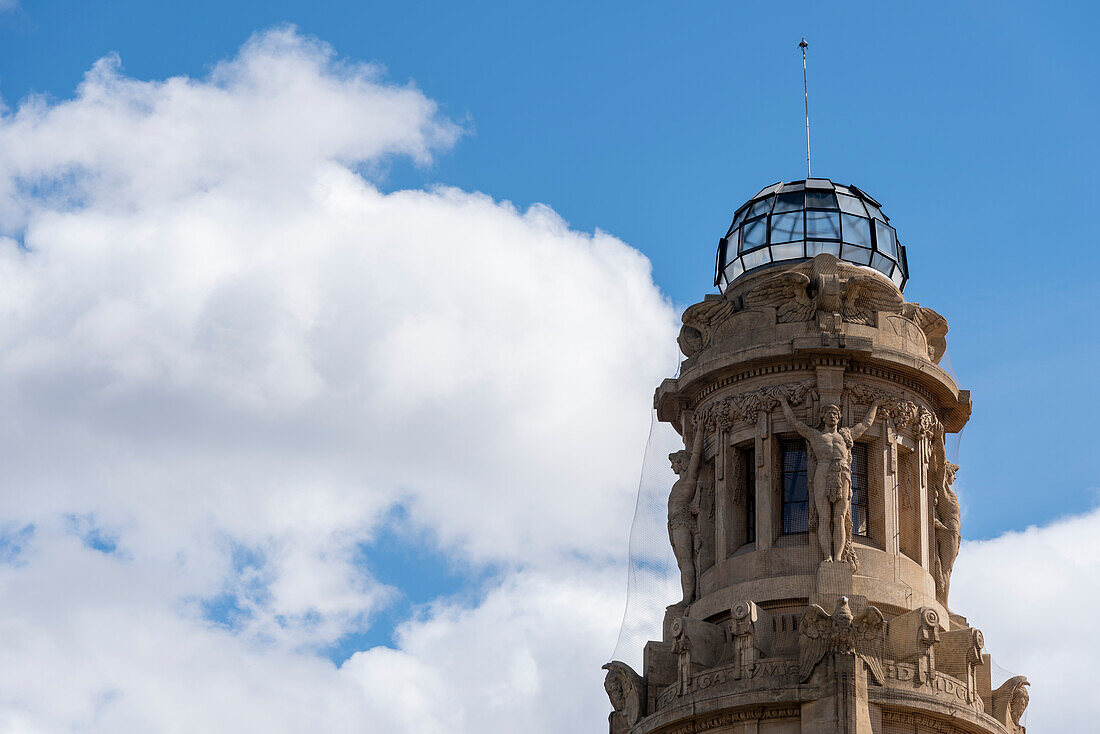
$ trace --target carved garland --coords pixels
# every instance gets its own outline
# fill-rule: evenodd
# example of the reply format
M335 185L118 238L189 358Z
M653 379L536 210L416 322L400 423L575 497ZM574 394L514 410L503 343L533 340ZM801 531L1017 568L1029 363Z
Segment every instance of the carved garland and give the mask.
M807 396L816 397L815 382L812 378L802 381L785 383L726 397L712 402L696 411L696 418L704 424L709 432L729 429L739 422L755 423L761 412L767 412L779 407L779 396L785 396L792 405L802 404ZM941 422L931 411L897 395L868 385L855 384L844 387L844 395L857 404L868 405L878 401L882 413L891 417L898 428L909 427L921 438L931 438Z
M910 427L921 438L931 438L937 426L941 426L937 417L929 410L899 396L864 384L853 384L844 387L844 394L855 403L866 405L879 401L880 411L892 418L896 427Z
M755 423L761 412L767 412L779 406L781 395L793 404L801 404L807 396L815 395L814 388L815 380L809 379L803 381L780 384L716 400L696 412L696 417L706 428L709 433L729 429L739 422Z

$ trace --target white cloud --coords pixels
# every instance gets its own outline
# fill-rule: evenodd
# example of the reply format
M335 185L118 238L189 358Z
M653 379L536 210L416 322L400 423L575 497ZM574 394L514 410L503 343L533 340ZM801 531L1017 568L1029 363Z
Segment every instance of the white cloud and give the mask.
M438 604L424 618L403 626L398 637L400 652L381 647L356 654L343 665L342 672L363 683L369 699L392 717L379 731L579 732L605 730L608 706L602 683L610 642L618 628L622 611L622 571L618 568L596 570L585 564L572 564L555 572L521 572L510 578L475 607Z
M646 259L607 233L579 234L546 206L521 211L483 195L448 188L382 193L376 179L395 154L426 163L462 135L420 91L387 83L377 68L339 62L327 47L286 29L258 35L206 79L133 80L110 57L96 65L71 101L27 100L0 120L0 283L0 607L0 732L315 731L604 731L607 705L599 680L622 614L622 553L653 388L674 362L675 315L653 284ZM1089 662L1097 653L1088 616L1100 596L1100 512L963 548L953 586L953 604L983 630L997 663L1032 679L1032 727L1079 728L1100 714L1088 694ZM366 620L397 593L367 574L356 555L394 504L456 558L502 569L481 599L435 602L399 628L396 647L365 650L337 667L315 652ZM667 550L659 522L634 544L654 559ZM234 610L230 626L204 619L203 606L223 601ZM668 482L662 454L646 481Z
M988 652L1000 669L1029 677L1031 698L1026 723L1032 731L1079 731L1088 729L1100 715L1100 704L1093 693L1093 662L1100 657L1100 637L1095 633L1091 615L1100 607L1100 508L1085 514L1020 532L1010 532L991 540L964 543L951 581L951 606L984 632Z
M425 163L462 134L421 91L388 83L376 67L340 62L325 45L284 29L258 35L204 79L134 80L112 56L97 63L71 100L27 99L0 119L0 459L5 469L0 500L0 657L0 731L336 731L386 728L397 696L403 703L392 727L481 727L481 721L559 730L565 706L576 729L604 727L600 670L621 615L621 556L653 388L674 361L675 314L652 282L647 259L609 234L575 232L547 206L520 211L508 203L451 188L383 193L376 183L393 155ZM356 555L395 503L456 559L502 568L499 584L472 606L437 604L401 630L399 650L373 649L336 668L316 652L365 620L396 593L369 575ZM217 603L232 623L222 627L203 617Z

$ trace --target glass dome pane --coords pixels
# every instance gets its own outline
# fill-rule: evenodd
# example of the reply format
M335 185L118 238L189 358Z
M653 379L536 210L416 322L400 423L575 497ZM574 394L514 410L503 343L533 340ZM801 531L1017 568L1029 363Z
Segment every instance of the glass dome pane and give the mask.
M803 215L802 211L772 214L771 225L771 243L777 243L788 242L803 239Z
M771 262L771 256L766 248L744 255L742 258L744 264L745 270L749 270L767 263Z
M774 261L795 259L800 259L804 257L804 243L800 241L783 244L772 244L771 249L772 257Z
M733 260L726 268L724 272L726 278L731 281L733 280L744 272L744 268L740 258Z
M872 254L871 250L844 244L841 250L841 259L858 264L865 265L870 264Z
M825 253L840 257L841 244L837 242L820 242L808 241L806 244L806 255L811 258L819 254Z
M806 190L806 208L813 208L837 209L836 195L831 191L814 191Z
M900 267L895 267L895 268L890 278L899 289L904 285L905 280L904 275Z
M878 220L875 220L877 249L891 256L892 258L897 259L897 245L895 232L892 227Z
M731 230L735 230L743 222L748 209L749 208L745 207L736 215L734 220L731 226Z
M799 211L804 207L804 195L800 192L796 193L783 193L778 196L772 213Z
M838 198L840 211L865 217L867 216L864 206L861 200L855 197L842 194L838 194Z
M838 212L828 212L806 211L806 238L840 239L840 220Z
M871 203L865 201L866 208L870 217L885 221L885 217L882 213L878 207Z
M741 242L739 248L739 252L744 252L767 244L767 217L761 217L761 218L747 222L743 227L741 231Z
M889 276L893 269L894 263L891 259L880 253L874 253L871 263L872 267L886 275Z
M868 248L872 247L870 224L870 220L848 214L841 214L843 230L843 239L845 242Z
M769 213L774 198L769 197L757 201L752 207L748 215L748 218L756 217L760 215Z

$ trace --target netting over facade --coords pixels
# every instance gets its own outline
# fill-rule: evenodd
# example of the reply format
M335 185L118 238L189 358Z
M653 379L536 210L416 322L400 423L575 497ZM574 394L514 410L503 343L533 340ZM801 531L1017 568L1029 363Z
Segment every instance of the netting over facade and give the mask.
M997 676L980 631L949 607L951 573L961 536L961 513L954 487L959 433L969 418L972 403L945 362L947 322L933 310L904 301L900 288L905 279L903 251L888 269L822 252L810 257L805 249L796 258L739 273L722 283L724 291L686 309L679 341L684 358L677 376L659 387L631 541L631 585L627 612L607 684L613 705L612 733L727 731L817 732L1022 732L1028 682L1020 676ZM810 214L808 188L792 193L777 184L742 207L731 231L759 217L775 217L780 197L797 192ZM753 215L757 203L768 199L768 213ZM846 191L833 187L829 194L837 203Z

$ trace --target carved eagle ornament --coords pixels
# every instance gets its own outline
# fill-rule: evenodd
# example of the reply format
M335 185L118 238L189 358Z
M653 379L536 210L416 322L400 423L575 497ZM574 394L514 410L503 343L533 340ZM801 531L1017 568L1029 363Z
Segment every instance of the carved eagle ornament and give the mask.
M875 606L869 606L854 618L847 597L839 597L832 616L816 604L810 605L804 613L799 624L799 669L800 681L804 682L809 679L817 665L830 653L854 653L863 660L876 683L883 685L885 680L882 660L885 654L886 634L885 618Z
M763 282L745 296L745 305L751 307L775 306L777 313L777 321L782 323L812 320L816 312L840 313L845 321L863 324L873 324L877 311L900 312L904 299L892 286L871 275L855 274L843 280L832 274L818 274L812 279L803 272L789 271Z

